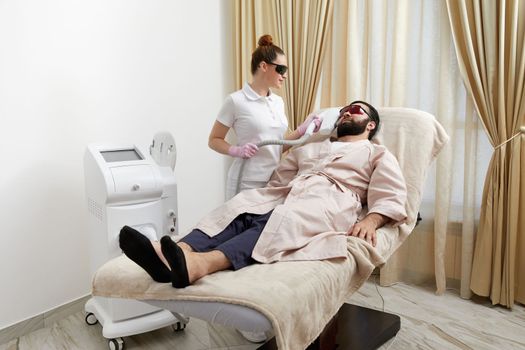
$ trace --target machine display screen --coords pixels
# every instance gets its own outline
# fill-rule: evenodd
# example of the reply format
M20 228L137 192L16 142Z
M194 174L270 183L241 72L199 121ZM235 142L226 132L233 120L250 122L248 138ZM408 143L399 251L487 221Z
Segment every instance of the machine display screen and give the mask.
M123 149L125 150L120 150L102 151L100 152L106 162L119 162L124 161L143 160L143 159L138 152L134 149Z

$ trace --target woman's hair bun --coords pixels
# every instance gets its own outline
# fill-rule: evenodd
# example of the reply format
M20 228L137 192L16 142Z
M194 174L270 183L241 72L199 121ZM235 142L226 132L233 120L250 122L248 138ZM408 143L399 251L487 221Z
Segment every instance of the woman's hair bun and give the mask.
M257 72L259 64L264 61L265 62L274 62L275 58L279 55L284 55L284 51L273 43L272 35L266 34L260 37L258 41L258 47L254 50L252 54L251 65L251 73L254 74Z
M258 45L261 46L269 46L273 45L273 40L271 35L267 34L262 36L261 36L258 41Z

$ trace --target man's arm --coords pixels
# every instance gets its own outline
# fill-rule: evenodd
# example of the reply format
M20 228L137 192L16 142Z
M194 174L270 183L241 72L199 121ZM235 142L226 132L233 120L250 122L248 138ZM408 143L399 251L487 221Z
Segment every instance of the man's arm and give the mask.
M380 214L389 218L393 226L397 226L405 222L407 215L406 210L407 190L405 181L402 172L396 159L392 154L386 151L378 153L374 160L374 169L371 175L367 193L367 199L368 213L375 213Z
M358 237L364 239L375 247L377 242L376 239L376 230L384 225L390 221L389 217L376 213L370 213L361 221L356 223L351 227L347 233L347 235Z

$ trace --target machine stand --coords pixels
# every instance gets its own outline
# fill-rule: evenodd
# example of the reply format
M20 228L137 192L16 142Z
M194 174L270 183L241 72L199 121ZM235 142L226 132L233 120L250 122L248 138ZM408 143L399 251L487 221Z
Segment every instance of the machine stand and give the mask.
M185 329L188 322L189 318L171 312L167 310L158 309L147 314L142 314L126 319L118 321L114 321L112 316L108 312L107 308L95 298L90 298L85 305L85 313L86 311L85 322L91 326L100 323L103 329L103 335L108 341L109 350L122 350L126 347L123 337L146 332L172 325L173 331L181 331ZM129 300L130 303L135 303L140 304L140 302L133 300Z
M326 326L321 334L306 350L371 350L376 349L396 335L400 328L400 316L351 304L345 304L340 309L338 313ZM257 350L277 350L276 338L272 338L260 347Z

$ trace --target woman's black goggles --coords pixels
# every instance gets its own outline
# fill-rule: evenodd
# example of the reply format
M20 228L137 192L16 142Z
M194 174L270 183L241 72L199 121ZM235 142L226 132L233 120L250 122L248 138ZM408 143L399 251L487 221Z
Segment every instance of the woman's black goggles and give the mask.
M276 72L282 76L287 72L288 68L287 66L278 64L271 62L265 62L268 64L275 66L275 68Z

